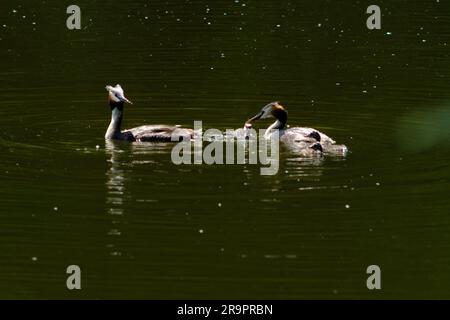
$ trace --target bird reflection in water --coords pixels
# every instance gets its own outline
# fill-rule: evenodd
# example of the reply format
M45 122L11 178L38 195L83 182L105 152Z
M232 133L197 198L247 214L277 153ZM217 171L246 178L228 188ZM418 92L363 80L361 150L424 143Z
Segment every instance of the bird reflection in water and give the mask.
M107 140L105 143L105 147L106 153L109 157L108 161L110 165L109 169L106 172L106 201L107 215L111 217L111 226L108 231L107 234L111 240L107 245L107 248L111 256L120 256L123 254L117 246L117 239L122 235L120 225L123 224L126 192L126 188L125 184L126 180L125 176L126 172L123 163L128 163L122 158L127 155L122 148L120 142Z

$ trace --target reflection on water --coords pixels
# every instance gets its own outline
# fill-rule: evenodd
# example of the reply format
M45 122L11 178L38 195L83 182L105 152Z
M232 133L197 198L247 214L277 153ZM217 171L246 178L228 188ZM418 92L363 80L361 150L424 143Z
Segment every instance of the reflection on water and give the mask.
M116 237L120 237L121 233L120 226L123 221L120 220L125 213L125 209L126 205L125 200L127 196L126 187L126 179L124 165L122 162L126 164L127 162L125 158L127 156L120 148L117 142L107 140L105 143L105 147L106 153L109 157L110 168L106 171L106 204L107 214L111 216L111 228L108 232L108 235L111 236L111 243L107 243L107 247L111 256L121 256L122 253L113 239Z

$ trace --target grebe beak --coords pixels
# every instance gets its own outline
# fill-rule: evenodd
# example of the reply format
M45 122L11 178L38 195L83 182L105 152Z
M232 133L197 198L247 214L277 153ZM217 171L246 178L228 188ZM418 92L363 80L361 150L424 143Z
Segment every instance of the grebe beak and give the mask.
M250 123L259 119L264 115L264 111L262 111L256 115L248 120L246 121L245 125L247 125L252 124Z
M260 119L265 119L271 117L273 117L273 111L275 107L282 107L277 103L279 102L272 102L263 107L261 111L255 116L248 120L247 120L246 124L254 121Z
M124 96L119 98L124 102L131 104L134 104Z

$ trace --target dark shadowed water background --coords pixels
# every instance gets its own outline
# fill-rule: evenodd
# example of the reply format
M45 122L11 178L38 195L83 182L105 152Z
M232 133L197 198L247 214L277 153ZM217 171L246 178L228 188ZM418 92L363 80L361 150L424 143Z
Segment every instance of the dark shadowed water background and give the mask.
M179 1L75 1L81 7L82 29L70 31L66 27L68 1L1 1L0 14L0 298L290 298L450 298L450 207L449 203L450 61L450 2L444 1L265 1L257 0ZM289 110L289 124L315 127L348 146L351 152L345 159L326 157L320 161L309 161L282 149L279 172L273 176L260 176L260 165L173 165L170 158L171 144L104 143L104 134L110 118L104 85L120 83L134 104L125 110L124 128L161 123L193 126L193 120L202 120L204 128L238 128L268 102L279 101ZM382 291L369 291L366 286L366 266L379 264L382 274ZM79 265L82 271L82 291L69 291L66 287L66 266ZM382 30L366 29L366 8L377 3L382 9ZM270 125L269 121L259 121L257 129Z

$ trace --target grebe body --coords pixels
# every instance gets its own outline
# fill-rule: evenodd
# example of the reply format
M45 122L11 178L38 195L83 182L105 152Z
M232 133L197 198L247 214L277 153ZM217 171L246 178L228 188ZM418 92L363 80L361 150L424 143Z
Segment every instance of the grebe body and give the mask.
M180 128L179 126L157 125L145 125L121 131L121 127L125 103L133 104L132 102L125 97L124 92L121 86L118 84L114 87L107 85L106 89L108 92L108 102L110 106L112 115L111 120L105 135L105 140L121 140L131 142L161 142L180 141L184 139L189 139L193 138L194 133L192 129Z
M287 111L277 102L272 102L262 108L260 112L246 122L245 127L251 126L252 122L260 119L275 118L276 120L273 124L268 127L264 135L266 139L270 139L275 130L278 130L279 140L288 146L295 146L296 150L306 149L307 153L311 149L316 152L320 152L329 153L337 155L345 155L349 149L344 145L336 145L336 142L332 138L321 132L313 128L305 127L287 127Z

